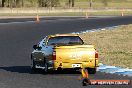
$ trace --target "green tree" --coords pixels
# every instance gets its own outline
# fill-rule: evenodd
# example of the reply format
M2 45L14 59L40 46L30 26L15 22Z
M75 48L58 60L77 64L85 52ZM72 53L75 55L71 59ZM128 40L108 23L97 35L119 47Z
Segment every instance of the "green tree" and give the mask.
M38 0L38 6L41 7L42 7L43 1L44 0Z
M68 0L68 6L70 7L74 7L75 1L76 0Z
M2 7L5 7L5 0L2 0Z
M42 5L42 7L48 7L48 0L43 0Z
M103 6L108 6L108 0L102 0L102 3L105 5Z
M13 1L15 0L10 0L10 6L8 7L13 8Z
M59 0L38 0L38 6L41 7L54 7L59 5L60 4Z
M15 7L21 7L23 5L21 4L23 0L15 0L15 5L16 3Z
M53 7L58 6L60 4L59 1L60 0L49 0L51 1L51 5L49 6Z
M75 1L73 0L72 1L72 7L74 7L74 5Z
M93 0L90 0L89 3L89 7L92 8L93 2Z
M68 4L70 8L71 6L71 0L68 0Z

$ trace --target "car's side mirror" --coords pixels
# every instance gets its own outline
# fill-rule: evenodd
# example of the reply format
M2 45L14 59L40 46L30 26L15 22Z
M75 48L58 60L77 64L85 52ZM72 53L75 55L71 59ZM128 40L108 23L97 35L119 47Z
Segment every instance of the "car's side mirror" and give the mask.
M37 45L33 45L33 47L36 51L37 48Z
M36 49L41 50L43 48L37 45L33 45L33 47L36 51Z

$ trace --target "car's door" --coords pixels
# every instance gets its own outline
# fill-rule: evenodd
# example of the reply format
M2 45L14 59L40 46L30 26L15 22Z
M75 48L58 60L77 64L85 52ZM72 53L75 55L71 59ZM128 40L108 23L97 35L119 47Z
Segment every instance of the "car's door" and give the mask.
M45 37L39 44L40 47L42 47L41 52L41 53L45 56L43 57L49 61L50 60L52 60L53 46L51 45L47 45L48 39L48 37Z

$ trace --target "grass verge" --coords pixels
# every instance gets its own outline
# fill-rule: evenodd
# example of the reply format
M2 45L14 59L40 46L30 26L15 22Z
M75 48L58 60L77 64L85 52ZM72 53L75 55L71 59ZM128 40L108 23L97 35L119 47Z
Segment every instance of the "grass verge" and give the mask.
M123 12L124 17L125 16L129 16L132 15L132 11L117 11L116 10L114 11L102 11L88 12L88 15L91 16L121 16L122 14L122 12ZM58 13L38 13L38 15L43 16L86 16L86 12L62 12ZM37 13L0 13L0 16L36 16Z
M101 63L109 65L123 67L128 68L132 68L132 24L130 25L123 25L117 28L115 29L117 30L104 30L97 32L93 32L81 34L80 35L82 38L86 43L95 45L95 46L99 52L100 60Z

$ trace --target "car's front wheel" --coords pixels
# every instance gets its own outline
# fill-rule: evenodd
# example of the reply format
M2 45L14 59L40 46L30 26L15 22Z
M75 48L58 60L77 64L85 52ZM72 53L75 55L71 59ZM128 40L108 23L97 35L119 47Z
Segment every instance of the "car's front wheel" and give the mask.
M45 61L44 65L45 67L44 72L47 73L48 73L48 65Z
M31 57L31 68L34 72L35 71L37 70L35 62Z

